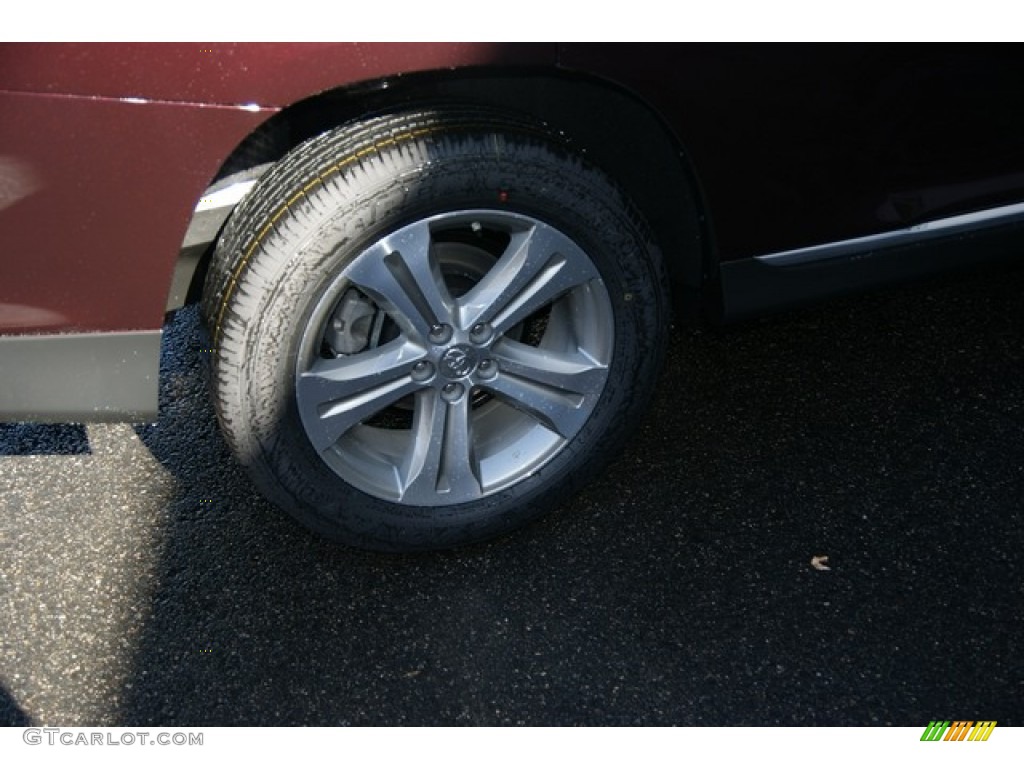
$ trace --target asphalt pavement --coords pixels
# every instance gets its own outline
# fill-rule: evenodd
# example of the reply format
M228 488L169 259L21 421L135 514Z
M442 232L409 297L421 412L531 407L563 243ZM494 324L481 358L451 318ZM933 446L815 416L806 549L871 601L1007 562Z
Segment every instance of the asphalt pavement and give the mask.
M379 556L323 543L258 498L224 447L207 398L195 312L177 314L165 337L160 420L151 426L0 425L0 723L97 726L332 725L924 725L934 719L997 720L1001 726L1024 723L1024 270L1016 269L897 288L720 330L677 330L651 411L617 463L571 505L514 535L456 552L413 556Z

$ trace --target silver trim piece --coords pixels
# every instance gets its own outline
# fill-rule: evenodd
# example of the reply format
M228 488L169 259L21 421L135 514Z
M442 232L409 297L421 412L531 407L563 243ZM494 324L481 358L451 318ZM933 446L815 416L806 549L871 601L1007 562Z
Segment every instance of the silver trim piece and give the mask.
M205 194L200 200L195 209L195 213L206 212L225 207L234 207L255 184L257 180L253 179L233 184L229 187Z
M839 241L817 246L806 247L753 257L757 261L770 266L789 267L862 253L905 244L919 242L1024 220L1024 203L1018 203L937 220L924 223L900 230Z
M229 176L207 189L203 194L197 204L181 249L212 243L221 227L234 208L252 188L261 175L269 168L271 164L266 164Z
M265 164L229 176L210 187L205 191L196 206L179 253L165 310L169 312L184 307L194 274L204 254L217 237L222 227L234 208L249 192L264 172L272 165Z

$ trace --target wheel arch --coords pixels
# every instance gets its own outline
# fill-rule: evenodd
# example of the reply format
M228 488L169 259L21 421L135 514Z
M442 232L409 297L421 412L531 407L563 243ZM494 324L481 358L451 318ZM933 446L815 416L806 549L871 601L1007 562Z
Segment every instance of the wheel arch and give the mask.
M239 194L263 170L306 139L360 117L431 102L486 106L526 115L559 131L569 146L610 175L641 210L662 249L672 283L672 294L678 317L693 321L699 317L706 284L714 282L714 247L710 219L698 177L681 142L656 109L634 93L608 81L589 75L549 69L503 70L474 68L417 74L356 84L314 95L282 109L244 138L219 168L206 192L236 185ZM199 208L195 213L178 260L167 307L168 311L199 299L218 230L231 213L230 205L198 228Z

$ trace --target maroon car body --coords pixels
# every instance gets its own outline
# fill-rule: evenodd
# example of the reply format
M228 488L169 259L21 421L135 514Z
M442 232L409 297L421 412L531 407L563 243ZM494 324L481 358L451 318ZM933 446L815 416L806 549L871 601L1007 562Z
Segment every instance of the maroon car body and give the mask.
M554 65L554 48L531 46L498 56L493 45L323 45L67 44L9 44L0 49L0 144L6 164L6 198L0 221L2 303L0 333L36 333L154 329L161 327L175 261L195 206L229 155L248 135L273 114L314 94L408 72L480 65Z
M577 80L640 101L687 157L704 196L703 212L713 223L715 260L730 261L893 230L946 216L1024 200L1024 56L1017 48L918 46L806 46L411 44L6 44L0 50L0 150L4 159L3 208L0 212L0 334L156 329L161 326L174 265L195 205L226 159L262 122L293 105L340 89L354 102L391 84L417 74L428 78L408 87L410 95L462 81L485 93L484 80L528 82L521 108L540 110L552 79ZM659 169L644 166L641 146L617 148L649 178ZM589 112L576 119L614 121L614 116Z
M1024 210L1024 56L1017 46L767 46L567 44L330 44L4 44L0 51L0 417L10 420L138 420L155 418L160 334L166 313L200 296L211 248L239 195L215 195L232 179L250 186L260 173L307 139L355 120L417 105L469 104L521 113L556 133L624 189L649 223L672 278L674 299L688 314L739 317L962 263L1016 254L1020 249Z

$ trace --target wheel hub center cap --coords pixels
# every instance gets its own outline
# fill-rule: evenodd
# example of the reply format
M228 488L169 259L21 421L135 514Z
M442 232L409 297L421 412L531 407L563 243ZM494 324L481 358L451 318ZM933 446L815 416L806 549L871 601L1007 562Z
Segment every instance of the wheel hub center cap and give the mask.
M458 345L447 349L441 357L439 363L439 369L443 376L449 379L457 379L466 377L475 370L479 362L479 353L471 347L464 345Z

